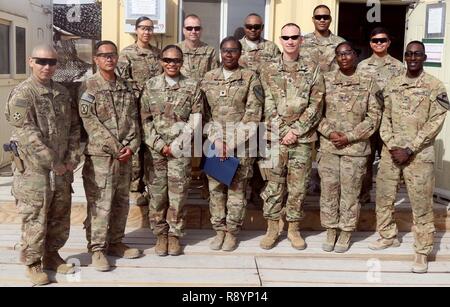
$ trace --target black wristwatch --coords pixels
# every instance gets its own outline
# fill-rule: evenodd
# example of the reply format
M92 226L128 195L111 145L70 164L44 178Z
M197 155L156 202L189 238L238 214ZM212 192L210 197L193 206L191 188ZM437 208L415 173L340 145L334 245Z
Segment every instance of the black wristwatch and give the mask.
M414 154L413 150L411 150L408 146L406 149L406 153L410 156L412 156Z

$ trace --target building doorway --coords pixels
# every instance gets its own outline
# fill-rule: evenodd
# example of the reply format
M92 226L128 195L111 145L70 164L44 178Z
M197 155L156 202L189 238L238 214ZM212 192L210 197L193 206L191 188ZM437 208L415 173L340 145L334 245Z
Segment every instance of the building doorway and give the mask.
M405 23L409 4L381 4L381 22L370 23L367 19L367 12L372 8L363 3L348 3L344 1L339 3L338 35L353 43L358 48L361 50L360 60L370 57L372 53L369 44L369 36L371 32L375 27L382 26L386 28L390 31L392 38L392 43L388 53L402 62L403 60L405 33Z

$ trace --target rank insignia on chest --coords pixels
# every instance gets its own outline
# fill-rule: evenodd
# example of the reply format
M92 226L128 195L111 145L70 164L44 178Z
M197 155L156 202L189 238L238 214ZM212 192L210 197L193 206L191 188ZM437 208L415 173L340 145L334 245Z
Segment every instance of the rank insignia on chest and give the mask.
M225 91L220 91L220 95L219 93L220 97L227 97L227 92Z
M22 118L22 114L18 112L17 112L12 115L14 116L12 116L15 121L20 121Z

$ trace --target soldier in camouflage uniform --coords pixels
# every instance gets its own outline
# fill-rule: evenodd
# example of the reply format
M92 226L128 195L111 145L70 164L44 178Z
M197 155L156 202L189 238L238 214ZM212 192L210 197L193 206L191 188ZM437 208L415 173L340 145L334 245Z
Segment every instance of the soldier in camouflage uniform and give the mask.
M240 41L243 47L242 55L238 63L243 67L252 70L259 74L261 64L270 62L279 57L280 53L278 46L272 42L262 38L262 34L264 30L264 26L262 17L256 14L251 14L246 17L244 27L245 36ZM260 193L264 185L264 181L261 175L257 162L254 163L253 170L253 177L250 185L252 189L251 198L252 202L257 205L262 205L263 201L260 197Z
M152 46L150 42L153 36L154 26L153 21L146 17L141 17L136 20L135 29L137 38L137 42L125 48L121 51L117 67L118 75L123 79L130 81L134 81L140 90L139 96L142 93L145 83L150 79L162 73L162 69L159 63L158 58L160 51L157 47ZM136 205L145 205L148 203L147 194L145 191L145 179L149 175L145 173L146 167L144 166L150 162L149 154L144 143L142 143L138 151L134 155L132 159L132 170L130 190L130 199L131 203L136 203Z
M302 46L302 53L305 58L318 64L323 74L324 73L337 70L339 68L336 62L335 55L335 49L338 44L344 41L344 39L335 35L329 30L332 20L330 9L324 5L319 5L314 10L312 20L314 24L315 31L304 36L304 42Z
M136 106L136 93L138 89L133 87L133 84L117 76L114 71L117 64L118 57L116 45L109 41L101 41L95 46L96 54L94 58L99 70L95 75L86 80L81 89L81 97L79 103L79 110L88 138L85 150L85 163L83 169L83 181L88 204L85 224L89 250L92 254L92 261L95 268L99 271L110 271L110 265L104 253L113 256L128 258L137 258L140 254L139 250L130 248L122 242L126 225L129 207L129 189L131 177L131 157L138 149L140 145L140 134L138 122L138 112Z
M319 65L322 75L330 71L334 71L339 68L336 62L335 55L335 49L338 44L344 41L344 39L335 35L329 30L332 20L330 9L325 5L319 5L314 10L312 20L314 25L315 31L304 36L304 41L302 45L302 55L305 59L306 62L312 62ZM320 192L320 179L317 171L314 167L311 177L311 184L310 191L316 192ZM319 142L317 142L314 151L313 156L316 157L316 151L319 146Z
M17 146L20 159L16 158L13 166L14 176L12 192L22 219L21 259L27 267L27 274L34 285L41 285L49 283L48 277L43 268L65 274L71 274L75 272L72 266L68 266L58 253L69 238L71 201L71 184L73 180L73 172L79 162L80 125L76 105L65 88L51 80L56 70L57 56L56 51L50 46L42 45L35 48L29 61L32 72L32 76L14 88L9 97L6 107L6 119L13 128L12 140Z
M413 212L413 225L415 257L411 271L417 273L427 273L428 263L427 256L432 252L435 230L433 208L433 198L435 178L434 169L435 156L434 147L435 139L441 130L449 107L449 101L444 84L439 80L423 71L423 64L426 60L425 48L422 42L413 41L406 47L405 58L407 65L407 74L394 78L386 88L384 93L385 107L380 132L384 145L376 183L377 190L376 201L377 229L381 238L368 246L376 250L399 245L397 237L398 230L393 215L397 189L402 175L404 177Z
M246 17L244 27L245 36L240 41L243 47L242 55L239 61L240 66L255 71L253 72L258 72L261 63L269 62L280 55L280 51L276 44L261 37L264 30L264 26L262 17L256 14L251 14Z
M184 21L183 33L185 37L184 41L179 43L178 45L183 52L184 61L180 72L186 77L201 81L206 73L211 70L215 69L219 67L219 62L215 48L212 47L201 41L201 35L203 30L200 18L195 15L187 15ZM202 172L200 177L203 183L202 190L202 195L205 199L209 198L208 182L205 174ZM193 157L192 164L193 173L199 172L201 164L201 157Z
M403 63L402 63L388 54L388 49L391 43L388 31L384 28L378 27L371 32L370 39L370 46L373 52L373 55L359 64L357 69L358 71L374 78L379 88L383 91L387 84L395 77L404 73L405 69ZM372 188L373 174L373 164L375 160L376 151L381 156L382 143L378 130L370 138L372 151L368 161L366 175L364 180L360 197L361 205L370 202L370 192Z
M184 61L181 70L182 75L197 80L201 80L208 71L215 69L219 67L218 57L215 49L212 47L201 41L202 27L200 18L195 15L188 15L184 21L183 33L186 39L178 44L183 52Z
M357 225L360 207L359 198L363 178L366 172L367 159L371 152L369 137L378 129L381 119L381 110L380 91L374 79L356 72L357 55L350 43L345 42L338 45L336 49L336 57L340 70L324 74L326 91L325 106L325 114L318 128L320 133L319 172L321 180L320 215L322 226L327 229L327 237L322 246L324 251L342 253L349 249L351 236ZM337 232L340 228L340 234L336 243Z
M260 82L255 73L250 70L242 69L238 63L242 48L240 42L233 37L228 37L221 42L221 52L223 67L207 73L202 83L202 89L206 95L208 112L207 111L205 132L209 141L215 145L218 156L223 157L233 156L236 149L240 150L242 143L247 149L238 156L240 164L232 183L229 188L212 177L208 176L210 195L210 204L211 222L217 234L210 244L211 249L215 250L234 251L237 246L237 236L243 224L246 207L246 190L248 181L252 176L252 166L255 159L250 156L248 143L250 139L256 140L257 125L261 119L264 96ZM252 129L244 129L235 125L254 125ZM232 126L233 130L225 132L227 124Z
M147 82L142 98L141 112L145 142L150 151L152 161L148 186L150 197L149 219L152 229L157 238L155 249L156 254L160 256L170 255L175 256L180 255L182 251L179 240L184 234L185 218L186 213L184 207L190 182L191 155L190 144L195 129L201 129L201 119L197 120L198 127L194 127L194 114L201 115L203 102L199 81L187 78L180 73L183 62L183 54L180 48L171 44L162 50L161 63L164 70L163 74L153 78ZM181 123L188 123L179 129L173 128ZM188 151L184 154L179 151L184 148Z
M267 168L261 163L261 172L266 179L267 183L261 195L264 201L264 216L268 223L267 233L259 245L264 249L272 249L276 243L279 233L279 222L283 205L286 199L286 218L289 223L288 238L294 248L301 250L307 247L299 231L300 221L304 217L303 208L311 169L313 144L317 139L316 128L322 116L324 85L323 77L318 66L304 61L300 54L300 47L302 40L300 28L295 24L286 24L281 31L280 43L283 47L283 54L276 61L262 68L260 76L266 97L264 108L265 121L268 127L276 125L280 135L271 143L272 154L278 155L278 163L271 168ZM268 157L263 163L270 162L275 157Z

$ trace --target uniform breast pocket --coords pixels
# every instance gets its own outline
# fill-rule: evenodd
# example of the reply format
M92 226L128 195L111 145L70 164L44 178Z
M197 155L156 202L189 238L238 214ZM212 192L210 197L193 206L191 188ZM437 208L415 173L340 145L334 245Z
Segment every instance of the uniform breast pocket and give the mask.
M164 113L164 104L160 102L156 101L152 101L154 102L150 102L150 105L149 103L148 108L151 114L155 117L160 115Z
M185 122L188 120L191 113L191 107L190 98L187 96L183 96L179 98L181 99L176 103L174 110L175 116L176 114L177 119Z
M228 95L233 101L234 104L236 104L236 107L242 108L243 107L242 104L245 100L246 102L247 94L247 89L243 84L241 85L234 85L230 87Z
M354 115L358 114L362 116L360 117L365 117L366 114L368 109L368 97L369 93L366 91L363 92L357 95L355 95L356 97L351 110Z

